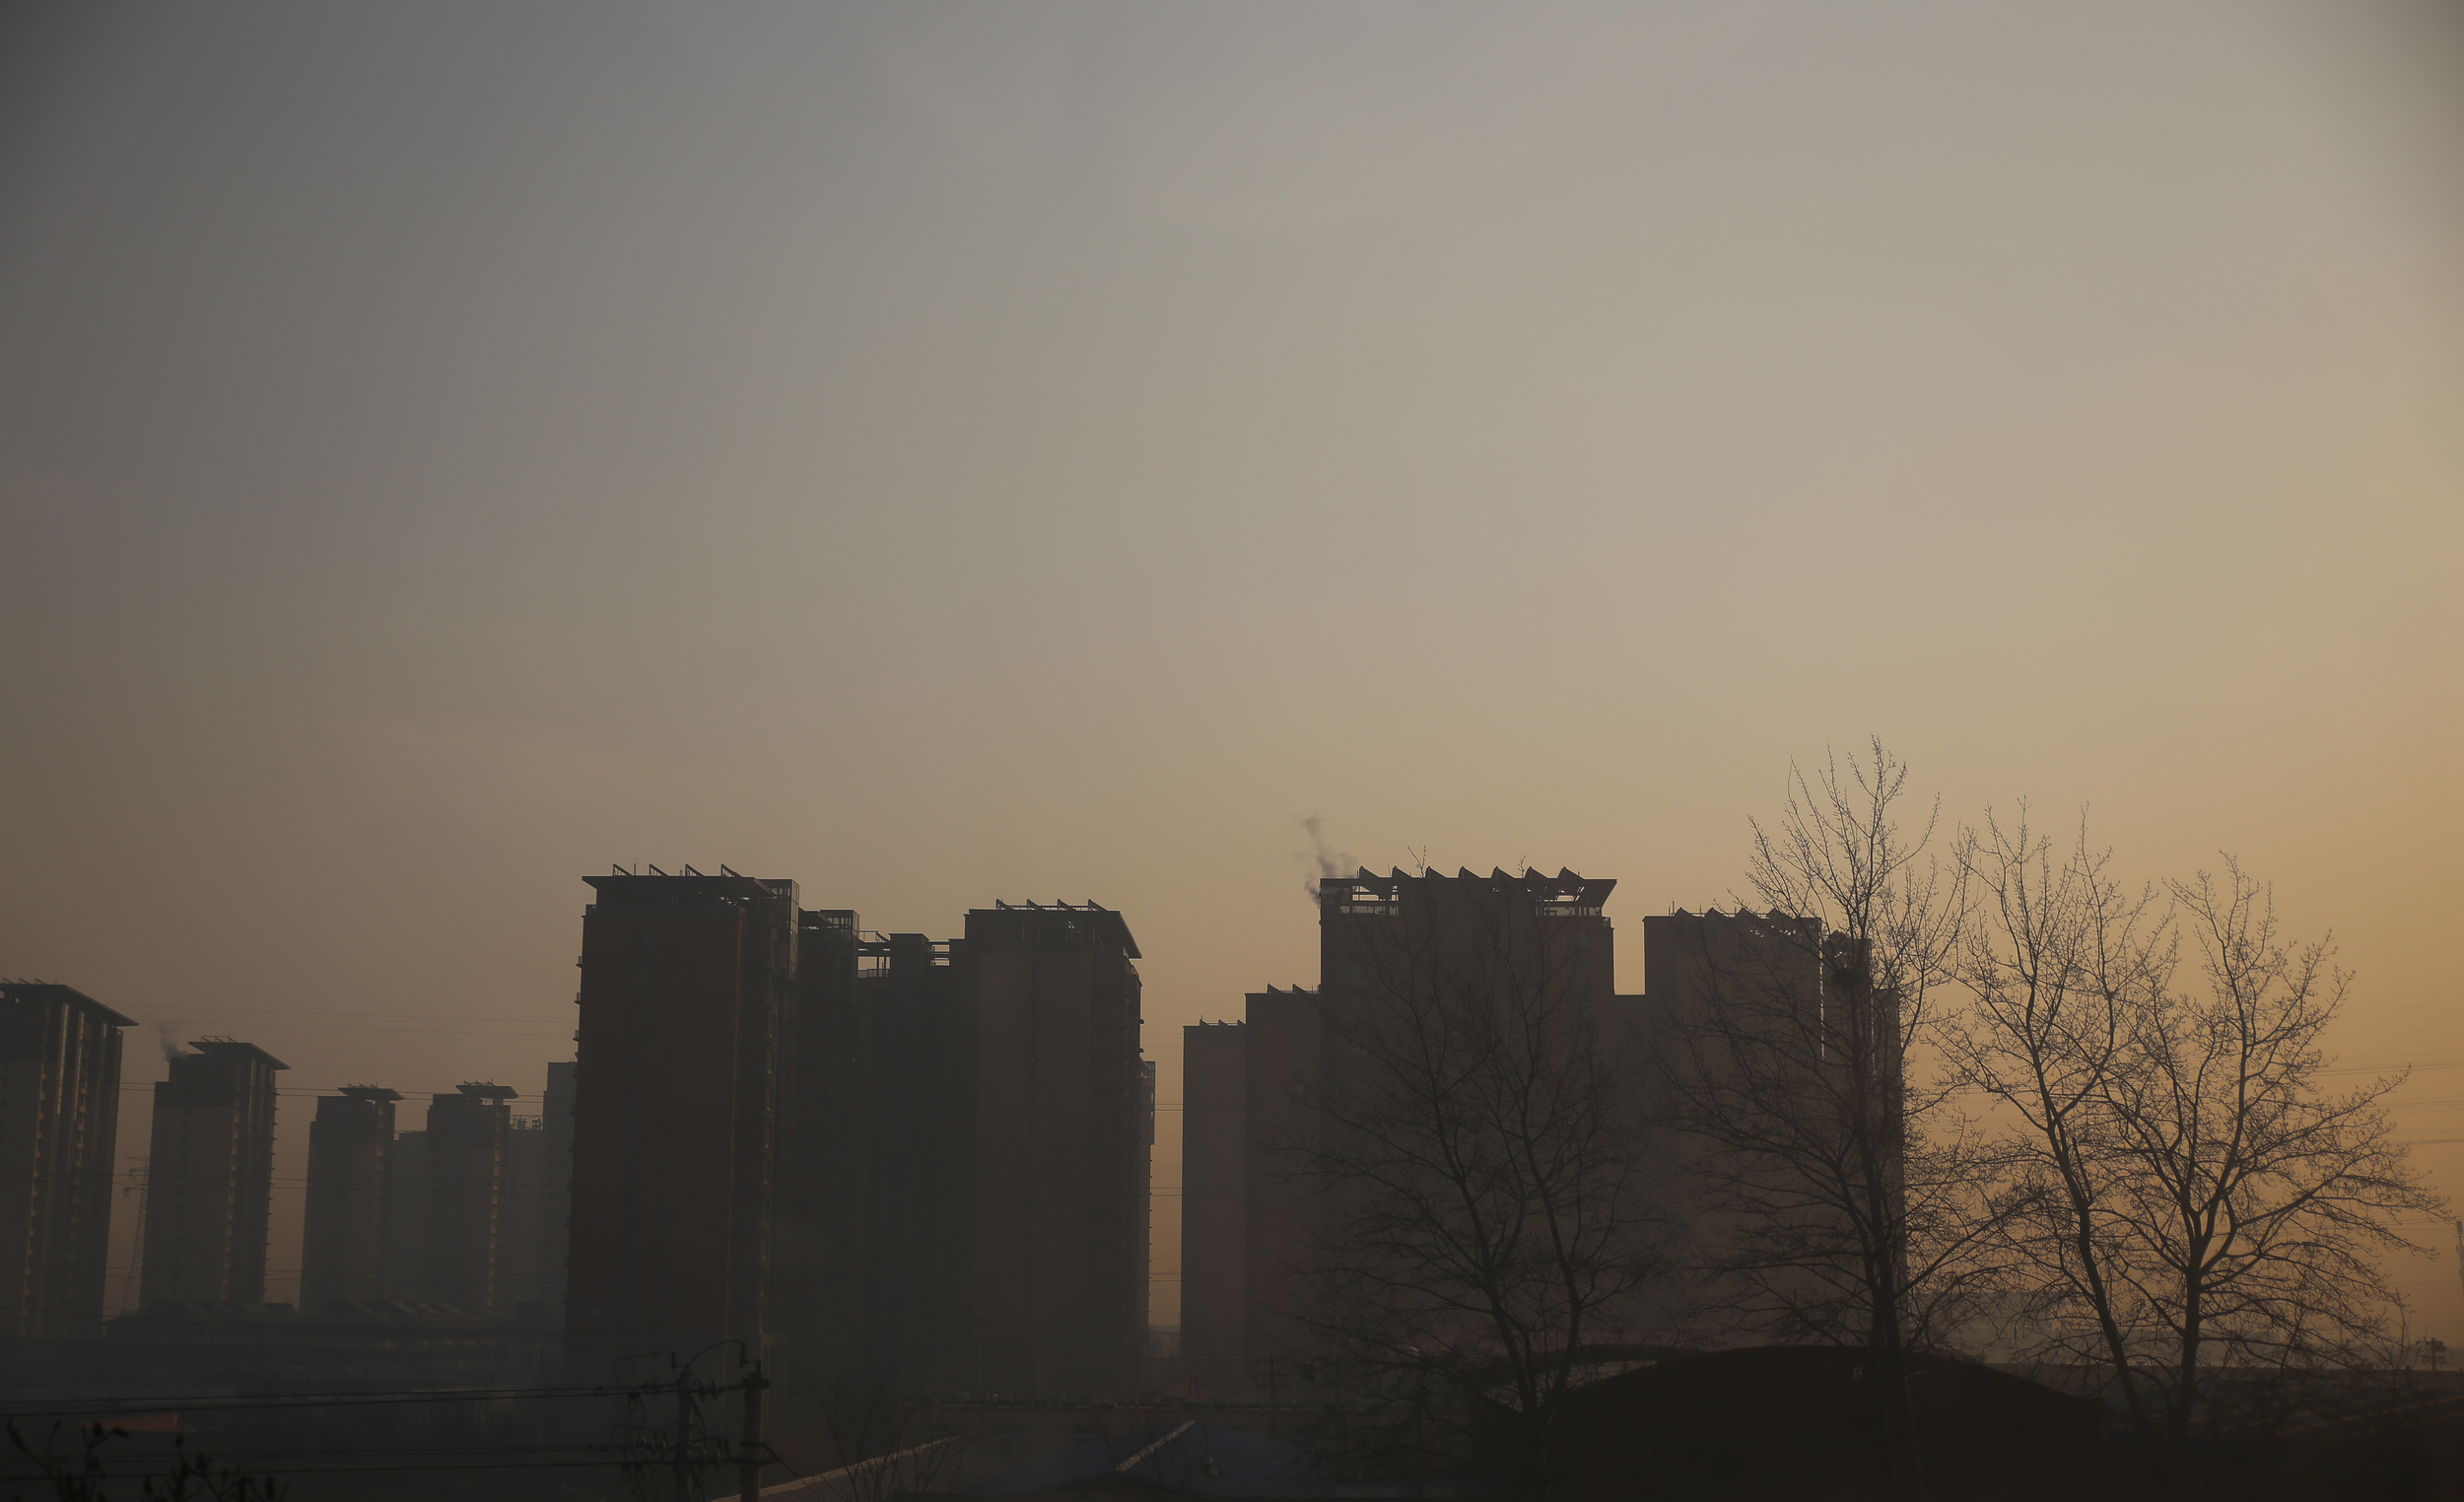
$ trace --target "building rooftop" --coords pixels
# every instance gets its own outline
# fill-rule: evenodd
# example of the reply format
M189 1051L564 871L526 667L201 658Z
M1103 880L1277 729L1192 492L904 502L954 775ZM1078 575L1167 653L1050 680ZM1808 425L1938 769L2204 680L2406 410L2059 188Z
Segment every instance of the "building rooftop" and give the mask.
M623 908L673 908L712 904L736 905L794 899L795 884L791 879L747 877L722 865L718 874L703 873L688 865L672 875L651 864L642 873L615 866L610 874L582 878L594 890L601 905Z
M973 943L1053 944L1080 947L1090 942L1115 947L1131 959L1143 958L1121 914L1092 901L1077 906L1061 900L1050 904L1032 902L1010 903L996 900L991 909L971 909L966 918L966 937Z
M288 1069L289 1065L257 1046L225 1036L211 1035L192 1041L187 1046L198 1051L198 1055L233 1061L244 1060L252 1056L263 1060L273 1069Z
M98 1013L111 1026L125 1027L136 1025L135 1021L66 985L29 981L0 982L0 1001L19 1003L39 1001L80 1006Z
M1462 867L1453 877L1434 870L1406 874L1398 868L1381 877L1363 866L1354 877L1323 877L1319 884L1320 903L1348 904L1361 901L1392 903L1405 898L1412 890L1463 886L1527 897L1546 911L1562 912L1567 916L1597 916L1616 884L1613 878L1592 879L1562 868L1553 875L1532 868L1513 874L1496 867L1485 876Z

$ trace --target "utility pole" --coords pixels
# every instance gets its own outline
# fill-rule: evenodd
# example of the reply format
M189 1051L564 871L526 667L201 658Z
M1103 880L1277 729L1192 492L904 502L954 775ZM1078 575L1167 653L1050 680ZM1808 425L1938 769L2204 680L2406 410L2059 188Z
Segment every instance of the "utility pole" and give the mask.
M756 1502L760 1491L760 1472L767 1454L762 1431L763 1392L769 1384L757 1359L751 1363L743 1384L743 1420L739 1454L739 1495L742 1502Z

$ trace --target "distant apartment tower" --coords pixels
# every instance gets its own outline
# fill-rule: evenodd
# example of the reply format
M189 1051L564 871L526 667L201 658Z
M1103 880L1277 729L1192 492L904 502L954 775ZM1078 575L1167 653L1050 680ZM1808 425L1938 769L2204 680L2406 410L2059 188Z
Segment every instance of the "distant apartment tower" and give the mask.
M974 1217L974 1050L970 1013L951 963L952 945L913 933L883 935L863 930L852 910L804 911L798 944L798 1009L785 1101L777 1254L778 1327L787 1347L781 1379L807 1391L819 1384L898 1393L966 1386L970 1369L953 1357L964 1348Z
M504 1315L527 1323L562 1320L572 1162L575 1063L550 1062L539 1116L513 1116L507 1153L503 1242L498 1282L498 1305Z
M1184 1094L1181 1221L1181 1357L1195 1380L1207 1392L1222 1392L1234 1384L1245 1386L1245 1229L1247 1120L1247 1027L1244 1022L1200 1023L1183 1027Z
M310 1124L299 1306L308 1313L320 1313L336 1302L381 1298L385 1292L386 1215L398 1091L359 1084L319 1098Z
M541 1217L542 1232L540 1296L550 1317L561 1322L567 1297L569 1250L568 1235L571 1214L579 1068L574 1060L548 1064L542 1118L546 1174Z
M1097 904L1000 904L969 913L961 939L866 932L850 910L805 911L798 945L799 999L786 1099L778 1267L787 1381L907 1394L953 1390L1031 1397L1132 1394L1143 1387L1154 1076L1139 1048L1138 949L1120 914Z
M1196 1193L1213 1201L1199 1210L1215 1219L1239 1218L1241 1248L1239 1352L1247 1363L1261 1362L1269 1355L1290 1356L1302 1343L1292 1326L1305 1296L1299 1269L1305 1264L1316 1205L1308 1190L1292 1181L1277 1151L1282 1144L1307 1140L1315 1126L1299 1094L1303 1082L1318 1079L1324 1052L1319 993L1296 986L1285 991L1271 988L1246 996L1241 1120L1244 1136L1237 1182L1202 1178ZM1229 1391L1255 1371L1236 1379L1227 1372L1218 1391Z
M44 1337L92 1333L103 1314L122 1041L119 1032L133 1021L65 985L0 982L0 1337Z
M505 1221L507 1165L513 1087L482 1082L461 1084L453 1094L434 1094L427 1123L427 1208L422 1263L425 1300L484 1318L500 1313L498 1284Z
M634 1352L671 1348L689 1354L722 1339L739 1339L758 1354L767 1332L779 1053L794 997L798 915L794 882L687 869L678 875L618 873L586 879L597 895L583 919L567 1328L569 1361L585 1370Z
M431 1303L426 1247L431 1199L429 1177L429 1133L422 1128L397 1131L390 1152L382 1261L384 1296L393 1301Z
M1393 873L1381 878L1363 868L1356 876L1322 880L1318 893L1321 938L1320 989L1251 993L1244 1037L1246 1142L1238 1211L1229 1208L1223 1179L1210 1180L1215 1204L1198 1212L1239 1217L1243 1225L1243 1355L1255 1366L1273 1359L1305 1359L1314 1348L1306 1328L1318 1245L1347 1215L1341 1190L1294 1180L1283 1145L1314 1140L1323 1127L1305 1102L1310 1091L1344 1091L1348 1053L1338 1044L1341 1026L1418 996L1546 992L1552 1002L1582 1009L1619 1046L1632 1037L1642 998L1615 995L1613 934L1603 908L1616 882L1568 872Z
M1144 1384L1154 1076L1140 1050L1141 996L1137 946L1120 913L1091 904L1008 904L971 911L951 960L973 1023L974 1224L968 1350L972 1390L1037 1396L1130 1393Z
M160 1300L261 1304L265 1290L276 1092L273 1074L289 1066L250 1043L211 1037L188 1045L197 1052L170 1059L170 1077L155 1086L140 1297L149 1306Z

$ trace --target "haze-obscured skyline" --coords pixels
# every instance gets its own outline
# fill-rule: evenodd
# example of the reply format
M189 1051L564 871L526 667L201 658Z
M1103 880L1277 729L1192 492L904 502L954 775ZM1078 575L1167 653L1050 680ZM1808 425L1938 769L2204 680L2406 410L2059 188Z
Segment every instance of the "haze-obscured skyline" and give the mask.
M301 1090L370 1079L415 1096L489 1077L532 1091L569 1033L582 875L644 860L787 877L876 928L953 933L966 907L1059 897L1123 908L1144 951L1150 1052L1174 1092L1179 1025L1315 975L1308 832L1368 864L1561 865L1619 880L1623 990L1640 990L1639 917L1725 896L1790 764L1882 733L1958 819L2023 794L2056 826L2084 803L2127 871L2184 875L2232 850L2361 973L2342 1057L2422 1066L2405 1120L2445 1190L2464 1191L2464 1041L2446 944L2464 892L2456 574L2464 523L2464 45L2435 4L2137 6L1185 7L69 6L16 12L0 37L0 617L5 620L0 973L62 980L138 1018L260 1041ZM2400 1270L2430 1325L2464 1338L2450 1260ZM297 1176L308 1110L292 1096L277 1175ZM160 1077L143 1028L128 1077Z

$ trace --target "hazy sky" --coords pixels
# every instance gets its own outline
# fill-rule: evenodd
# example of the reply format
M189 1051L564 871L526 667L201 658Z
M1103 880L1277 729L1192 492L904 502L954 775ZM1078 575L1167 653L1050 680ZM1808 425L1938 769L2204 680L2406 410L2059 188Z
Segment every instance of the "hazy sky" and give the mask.
M569 1035L583 874L641 860L797 878L806 903L943 937L992 899L1096 899L1125 910L1145 951L1150 1046L1176 1098L1179 1025L1316 973L1302 818L1357 860L1573 868L1618 878L1626 990L1640 989L1639 917L1726 893L1791 761L1884 734L1957 817L2024 793L2060 820L2085 803L2129 871L2182 873L2235 851L2361 973L2343 1057L2423 1066L2404 1119L2449 1193L2464 1192L2464 1036L2452 954L2464 893L2464 54L2451 7L2385 0L1643 5L318 4L12 7L0 53L0 974L64 980L142 1019L262 1042L305 1093L362 1079L424 1095L485 1077L535 1090ZM2464 1340L2451 1233L2447 1261L2405 1271L2430 1326ZM1158 1200L1159 1319L1170 1320L1176 1201ZM283 1177L303 1172L307 1095L286 1098ZM161 1077L150 1028L131 1037L132 1082Z

